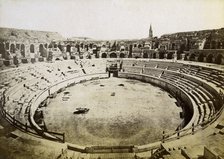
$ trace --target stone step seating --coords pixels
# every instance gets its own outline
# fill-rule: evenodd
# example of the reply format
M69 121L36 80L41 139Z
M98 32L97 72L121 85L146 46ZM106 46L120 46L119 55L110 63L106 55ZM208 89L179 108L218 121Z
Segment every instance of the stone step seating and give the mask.
M124 67L127 66L129 67L132 66L133 63L131 62L133 61L123 60L122 66Z
M199 99L200 100L196 102L201 102L199 103L198 104L199 111L202 117L203 117L202 120L203 121L205 121L209 119L210 115L210 110L207 103L205 102L207 101L204 101L203 97L200 96L197 92L193 90L192 92L195 96L195 99Z
M181 68L180 68L179 72L181 73L190 74L191 72L191 70L189 66L185 66Z
M127 67L127 66L123 68L124 72L135 73L139 74L140 73L142 72L142 67Z
M162 72L162 70L155 69L153 68L149 68L136 66L130 67L126 66L124 67L123 68L124 72L135 73L140 74L144 74L156 77L159 77Z
M199 114L200 114L199 118L200 117L198 121L198 125L199 124L205 121L206 120L208 120L211 116L209 115L213 113L210 113L210 107L208 107L208 103L207 105L206 100L205 102L202 96L201 96L195 91L190 90L189 92L188 90L188 93L198 106Z
M204 98L206 102L211 101L213 100L213 96L205 89L201 89L201 87L199 86L196 88L195 89L202 97L203 95L203 99ZM208 96L208 94L209 94L209 95ZM210 97L210 95L211 95L211 96Z
M165 154L161 157L164 159L180 159L178 158L183 159L194 159L203 158L204 154L204 145L198 145L195 147L184 147L172 148L168 148L167 152L170 154Z
M143 66L149 68L147 67L151 68L155 68L164 69L175 71L181 70L179 69L183 67L183 64L181 63L173 63L169 62L157 61L144 61L128 60L123 60L123 66L141 66L139 67Z
M190 97L191 97L194 102L198 107L198 109L199 115L196 116L198 116L197 120L196 118L194 123L198 124L199 123L203 122L204 114L201 110L199 110L198 102L199 104L200 102L198 98L197 100L197 96L196 98L192 93L189 92L193 89L188 87L187 86L180 82L181 83L177 83L177 79L176 78L174 79L170 79L166 77L164 78L164 74L161 78L163 78L169 81L170 82L176 86L180 88L186 92L187 92Z
M198 87L198 84L195 83L187 79L180 77L180 76L167 73L165 73L160 77L163 78L167 78L165 79L170 80L181 85L183 85L188 86L186 87L189 91Z
M27 120L28 115L27 108L29 105L29 103L38 92L34 92L30 90L26 89L18 89L20 90L16 90L14 95L10 96L10 100L6 102L5 109L12 117L14 116L16 120L17 120L24 124L28 123Z
M204 94L205 92L205 94L209 100L207 101L213 101L215 97L207 90L202 86L200 86L196 89L200 89Z
M201 102L197 104L200 104L207 103L206 99L202 96L200 95L202 94L198 93L199 92L193 89L195 88L192 88L191 93L193 93L194 97L195 95L199 100Z
M198 67L194 66L187 66L189 67L185 67L181 69L183 73L189 74L205 80L207 80L207 81L212 83L219 87L222 87L224 84L223 72L221 71L211 69L207 68Z
M66 149L64 150L58 155L57 159L133 159L140 158L134 155L136 154L132 153L83 153L75 151L71 151L71 150Z
M171 79L173 81L183 84L187 85L189 90L194 90L196 94L197 93L200 98L201 98L203 104L204 103L209 101L213 101L214 97L213 95L203 87L196 83L192 81L185 78L182 78L176 75L164 74L163 73L162 77L167 79Z
M157 67L157 63L147 63L143 66L151 68L156 68Z
M87 60L89 61L84 62L83 67L86 70L87 74L100 73L104 73L105 71L105 69L106 61L98 60L94 61L96 60L90 60L92 61Z
M189 147L185 149L181 149L181 153L184 157L192 159L198 159L198 158L203 156L203 145L197 145L197 148L193 148Z
M161 77L171 82L177 86L184 90L188 93L198 106L198 108L200 115L197 123L199 124L209 119L214 113L214 108L211 108L208 103L208 101L212 101L207 95L206 96L204 91L204 93L200 93L204 90L197 91L199 88L197 83L192 84L192 81L182 78L179 77L174 75L169 75L168 73L164 73Z
M179 71L183 66L183 64L179 63L172 63L172 64L168 66L168 70L175 71Z
M61 73L61 69L63 71L70 70L73 68L79 68L79 66L74 63L71 63L74 65L68 64L63 64L61 63L57 65L59 66L54 68L55 64L51 64L45 63L42 65L30 65L26 67L6 71L2 72L0 78L5 80L1 81L0 82L2 85L2 89L8 88L7 89L6 93L10 96L6 102L5 109L13 117L20 122L24 124L28 123L27 122L28 114L28 108L32 103L32 99L40 92L44 89L53 84L72 77L76 77L80 75L79 73L67 73L71 75L71 76L62 77L60 73ZM7 86L4 86L5 82L7 82ZM71 65L71 67L67 66ZM63 68L58 68L61 67ZM29 126L29 121L28 124Z
M196 74L195 75L195 76L205 80L208 82L210 82L216 85L217 86L221 86L223 83L224 85L223 81L218 80L218 78L216 77L214 77L208 74L206 75L207 74L198 73Z
M162 63L158 63L156 67L156 68L163 69L168 69L169 65L167 64Z
M143 72L142 73L147 75L159 77L162 72L162 70L160 70L152 68L143 68Z
M135 159L135 154L133 153L110 153L106 154L108 153L104 154L103 153L101 154L91 154L89 155L89 159L100 159L98 158L103 159Z
M170 151L168 151L169 154L163 156L164 159L186 159L181 153L181 149L177 148L172 148L174 149L170 149Z
M29 116L28 115L26 111L27 109L28 103L36 94L38 89L34 90L32 89L28 89L28 88L23 86L23 84L30 83L28 84L32 84L39 80L38 79L33 77L28 74L25 74L24 72L23 81L22 83L18 83L14 86L9 89L13 89L9 92L10 94L9 101L6 101L6 103L5 110L9 113L10 113L13 118L14 115L15 119L16 119L24 124L28 123L26 118L25 120L25 116Z

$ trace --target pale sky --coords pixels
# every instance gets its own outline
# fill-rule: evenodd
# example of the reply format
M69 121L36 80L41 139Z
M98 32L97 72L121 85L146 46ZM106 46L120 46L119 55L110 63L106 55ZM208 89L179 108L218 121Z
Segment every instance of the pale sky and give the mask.
M23 29L28 29L59 32L65 37L82 36L98 39L120 39L143 38L147 37L150 24L152 24L153 32L154 36L161 36L162 34L186 31L193 31L207 29L214 29L224 27L224 0L0 0L0 27L18 28Z

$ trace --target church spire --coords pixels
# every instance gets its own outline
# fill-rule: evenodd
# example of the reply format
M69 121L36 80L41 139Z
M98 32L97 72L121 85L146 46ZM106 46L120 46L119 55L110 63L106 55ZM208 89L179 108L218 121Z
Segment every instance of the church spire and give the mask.
M151 24L150 23L149 34L149 38L152 39L153 37L153 33Z

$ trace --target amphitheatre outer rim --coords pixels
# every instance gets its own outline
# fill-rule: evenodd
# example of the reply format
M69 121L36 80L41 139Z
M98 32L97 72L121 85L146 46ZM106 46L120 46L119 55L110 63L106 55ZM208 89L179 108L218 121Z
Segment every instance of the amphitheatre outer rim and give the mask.
M221 107L220 111L219 109L217 113L219 116L221 114L224 107ZM220 117L215 115L216 117L211 120L214 121ZM212 88L217 92L215 93L218 93L217 90L215 90L216 89L211 86L210 87ZM1 71L1 72L5 72L3 71L5 70ZM214 68L213 68L211 69L216 69ZM14 69L13 67L12 69ZM223 104L223 106L224 106L224 105ZM206 128L206 127L205 126L205 128Z

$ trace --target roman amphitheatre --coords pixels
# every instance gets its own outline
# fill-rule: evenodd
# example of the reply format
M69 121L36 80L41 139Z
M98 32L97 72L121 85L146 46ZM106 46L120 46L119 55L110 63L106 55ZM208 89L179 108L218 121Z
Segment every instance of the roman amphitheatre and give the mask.
M203 159L212 158L224 159L224 116L223 112L224 102L224 36L224 29L205 30L192 32L184 32L164 35L159 38L153 38L152 27L150 26L149 37L137 40L127 40L107 41L84 38L68 39L63 38L59 33L7 28L1 28L0 47L0 79L1 101L0 109L1 113L0 124L0 158L13 158L96 159L139 158L172 159L199 158ZM208 33L214 36L207 37ZM183 41L184 37L189 39Z

